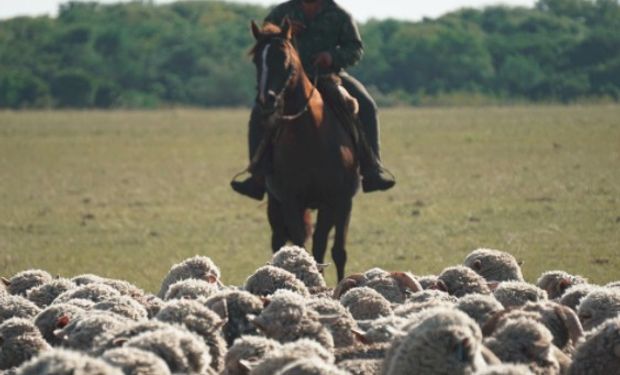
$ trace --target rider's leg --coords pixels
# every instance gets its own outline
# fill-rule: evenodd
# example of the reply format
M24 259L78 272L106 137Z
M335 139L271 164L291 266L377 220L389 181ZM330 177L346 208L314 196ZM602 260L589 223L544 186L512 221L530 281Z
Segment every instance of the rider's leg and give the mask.
M232 181L231 186L235 191L241 194L258 200L262 200L265 194L264 175L264 167L261 160L255 165L251 165L252 169L249 171L251 176L245 180L241 181ZM256 104L252 110L249 124L248 134L249 156L251 162L256 154L264 136L264 128L262 122L262 117L260 109Z
M363 177L362 185L364 192L370 192L380 190L386 190L392 187L395 183L394 179L383 171L381 167L380 160L379 125L378 123L377 107L373 99L363 85L353 77L345 73L341 73L340 76L343 86L352 96L358 100L359 108L359 121L356 123L361 123L360 146L359 148L361 153L360 157L361 171Z

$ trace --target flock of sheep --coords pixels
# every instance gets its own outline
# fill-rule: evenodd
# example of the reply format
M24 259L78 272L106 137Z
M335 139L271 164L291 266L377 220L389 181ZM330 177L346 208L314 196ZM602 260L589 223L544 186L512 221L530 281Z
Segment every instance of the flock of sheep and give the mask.
M519 264L510 253L481 248L469 254L462 265L446 268L438 275L416 276L406 272L389 272L376 268L346 278L334 289L326 287L321 268L305 250L291 245L275 253L269 264L256 270L242 287L223 286L219 269L208 257L196 256L173 266L164 279L157 297L127 282L87 274L70 279L54 277L42 270L26 270L0 282L0 375L82 375L249 374L253 375L424 374L572 374L620 374L620 281L603 286L589 284L584 278L561 271L544 272L534 285L524 281Z

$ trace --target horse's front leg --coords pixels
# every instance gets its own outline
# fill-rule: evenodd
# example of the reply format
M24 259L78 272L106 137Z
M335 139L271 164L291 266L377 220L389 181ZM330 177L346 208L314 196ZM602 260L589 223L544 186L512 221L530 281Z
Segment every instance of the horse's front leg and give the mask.
M277 251L285 245L288 239L288 237L281 204L272 196L268 194L268 205L267 210L269 222L272 231L271 242L272 251L275 253Z
M304 218L305 213L305 209L296 199L292 199L288 200L282 200L280 203L282 209L283 219L286 227L286 231L288 235L288 239L295 245L302 247L304 246L307 236L306 226Z
M344 278L345 266L347 258L346 247L347 236L352 208L352 198L349 197L343 200L339 206L335 211L335 233L334 244L332 250L332 258L336 266L338 281L340 281Z
M335 220L333 208L328 207L320 207L318 211L316 225L313 236L312 245L312 254L317 263L321 264L324 263L324 259L330 230L333 228Z

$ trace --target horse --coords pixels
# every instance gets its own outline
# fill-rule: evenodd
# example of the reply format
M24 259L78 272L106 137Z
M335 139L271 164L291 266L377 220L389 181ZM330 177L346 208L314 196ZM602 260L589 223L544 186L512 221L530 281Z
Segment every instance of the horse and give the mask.
M335 228L335 234L331 255L336 268L338 281L343 280L347 258L346 243L352 208L352 199L358 189L360 179L358 154L355 147L354 135L340 122L336 114L304 71L300 58L292 40L293 29L289 20L285 19L282 26L267 24L260 29L253 20L250 26L256 43L251 52L257 73L257 102L267 120L266 125L270 146L271 172L266 177L268 219L272 231L271 244L274 253L288 242L303 248L308 238L312 236L312 254L317 263L323 264L330 232ZM314 231L311 235L311 209L318 210Z

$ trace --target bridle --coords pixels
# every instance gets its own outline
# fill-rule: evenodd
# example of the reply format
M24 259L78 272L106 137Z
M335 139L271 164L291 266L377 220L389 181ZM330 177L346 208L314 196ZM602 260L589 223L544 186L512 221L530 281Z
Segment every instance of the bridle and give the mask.
M289 73L281 89L275 94L276 112L269 114L272 120L292 121L297 119L303 115L304 113L308 111L311 99L314 95L318 81L318 71L315 71L312 91L305 100L304 106L297 112L291 115L287 115L283 114L283 98L292 80L300 72L293 66L291 66ZM270 40L273 41L280 41L285 45L289 44L286 53L286 61L291 61L289 48L291 48L289 41L283 38L277 37ZM271 45L271 42L265 45Z

